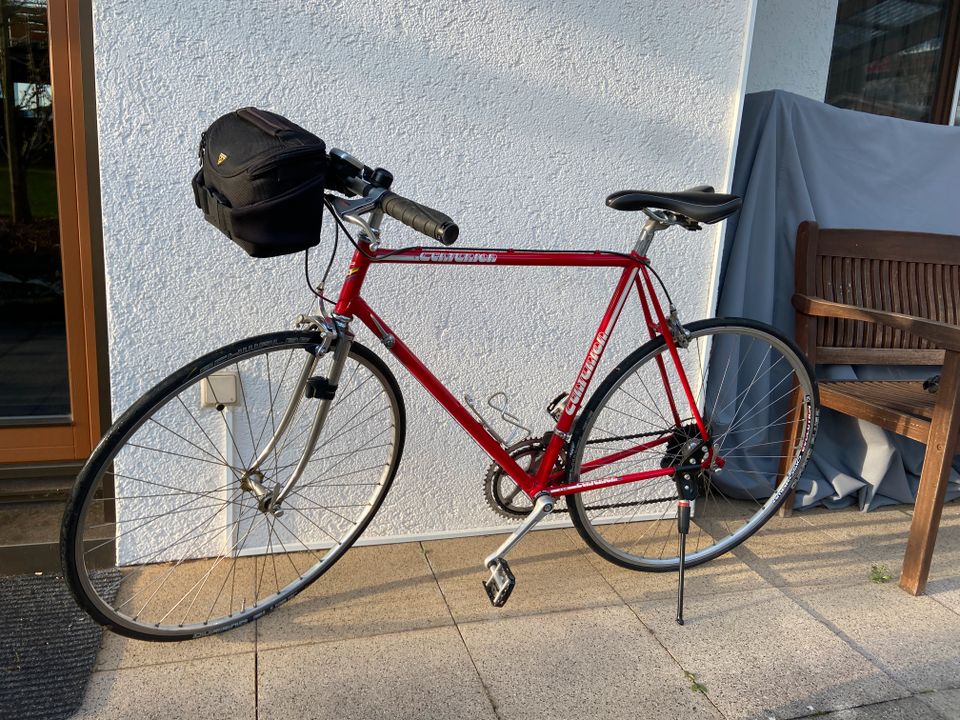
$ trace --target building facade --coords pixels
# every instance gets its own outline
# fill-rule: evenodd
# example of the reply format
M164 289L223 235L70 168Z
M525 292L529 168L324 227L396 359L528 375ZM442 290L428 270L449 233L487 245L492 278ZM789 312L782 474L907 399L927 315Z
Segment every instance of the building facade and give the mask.
M778 88L859 110L946 124L955 120L959 3L904 0L744 0L534 3L220 3L138 4L109 0L25 0L3 4L6 99L8 201L0 206L7 245L0 270L0 343L0 496L11 525L36 511L36 501L59 499L112 417L165 375L206 351L251 334L290 327L313 303L304 279L302 255L253 260L204 222L190 191L200 133L223 112L250 105L277 111L365 161L393 171L396 191L451 214L461 227L460 247L629 249L640 227L637 216L605 208L605 195L626 188L677 190L706 182L722 190L730 185L743 95ZM534 435L551 427L546 403L570 385L607 299L610 275L601 270L390 267L370 275L368 298L450 389L480 398L503 391L514 413ZM408 406L407 450L397 481L368 536L389 539L481 532L501 524L483 504L482 480L490 461L391 358ZM711 315L722 234L715 226L698 233L669 232L650 253L685 320ZM643 340L641 325L629 307L600 375ZM386 224L384 242L398 247L423 241L399 223ZM310 258L319 275L330 250L330 229ZM343 277L348 256L342 247L331 277ZM20 544L50 545L41 534L19 536ZM489 422L508 432L492 410Z

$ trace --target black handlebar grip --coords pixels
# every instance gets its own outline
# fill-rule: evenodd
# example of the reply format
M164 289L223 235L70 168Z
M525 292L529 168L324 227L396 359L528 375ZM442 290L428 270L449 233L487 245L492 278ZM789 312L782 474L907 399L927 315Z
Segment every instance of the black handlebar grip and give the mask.
M438 211L388 191L383 195L380 201L381 209L387 214L415 230L436 240L445 245L452 245L458 237L459 233L458 227L450 217Z

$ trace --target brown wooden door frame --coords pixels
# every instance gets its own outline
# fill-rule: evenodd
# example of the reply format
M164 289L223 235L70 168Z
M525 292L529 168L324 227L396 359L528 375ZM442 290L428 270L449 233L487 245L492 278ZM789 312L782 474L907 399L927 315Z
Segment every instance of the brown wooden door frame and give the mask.
M955 88L960 67L960 0L950 0L947 11L947 18L938 77L937 87L931 114L931 122L939 124L949 124L955 97Z
M98 336L103 337L103 302L102 246L99 229L99 186L96 162L95 125L93 110L92 39L89 0L48 0L48 24L53 105L53 121L69 376L71 420L68 424L0 427L0 464L67 461L85 458L99 438L104 412L100 389L105 387L105 360L98 351Z

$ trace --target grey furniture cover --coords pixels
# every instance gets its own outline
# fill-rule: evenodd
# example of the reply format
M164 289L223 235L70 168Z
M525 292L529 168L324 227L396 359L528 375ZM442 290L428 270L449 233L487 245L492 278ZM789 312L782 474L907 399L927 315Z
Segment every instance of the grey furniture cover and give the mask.
M794 253L797 227L803 220L814 220L823 228L859 228L896 229L960 235L960 128L932 125L840 109L779 90L746 96L732 191L744 197L742 211L729 221L722 259L717 315L744 316L771 323L793 338ZM797 508L821 504L833 507L857 503L863 509L914 501L924 454L923 445L853 418L824 409L812 459L798 484ZM833 366L819 367L819 376L834 378L930 377L937 369ZM955 459L947 500L960 496L960 463ZM743 488L754 493L761 488Z

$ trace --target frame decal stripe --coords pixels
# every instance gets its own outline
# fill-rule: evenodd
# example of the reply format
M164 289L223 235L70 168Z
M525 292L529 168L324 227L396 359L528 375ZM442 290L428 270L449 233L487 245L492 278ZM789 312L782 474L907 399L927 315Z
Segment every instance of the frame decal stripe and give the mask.
M607 251L519 250L512 249L474 248L467 250L452 250L415 247L402 250L376 250L368 261L377 264L395 263L437 265L437 264L523 266L560 266L636 268L643 264L644 260L637 256Z

